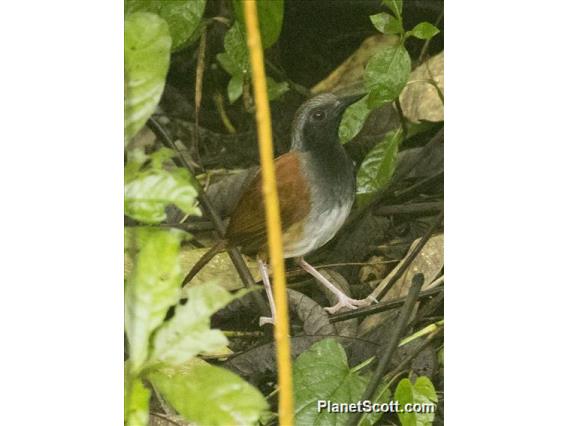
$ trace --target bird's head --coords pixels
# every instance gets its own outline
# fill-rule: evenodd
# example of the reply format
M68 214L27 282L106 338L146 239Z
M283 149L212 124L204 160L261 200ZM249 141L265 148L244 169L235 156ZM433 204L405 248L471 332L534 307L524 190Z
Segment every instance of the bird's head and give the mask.
M339 144L338 131L342 116L346 108L353 103L362 98L363 95L359 95L340 97L331 93L322 93L308 100L302 104L296 113L292 127L292 149L299 151L310 151L332 146Z

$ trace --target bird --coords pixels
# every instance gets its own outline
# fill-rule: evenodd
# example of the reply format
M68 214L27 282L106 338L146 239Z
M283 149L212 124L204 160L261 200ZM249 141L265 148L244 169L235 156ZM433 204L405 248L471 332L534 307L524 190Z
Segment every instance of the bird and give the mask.
M346 220L354 203L356 186L353 161L349 157L339 139L338 130L344 111L364 95L339 96L332 93L322 93L307 100L299 107L292 122L291 147L289 151L275 159L276 186L279 198L284 258L294 258L299 266L330 290L339 299L333 307L324 308L331 314L344 308L355 309L360 306L366 306L371 303L366 299L359 300L350 298L305 260L304 256L323 246L334 237ZM184 284L188 282L206 262L229 245L239 247L243 253L256 258L267 295L272 317L260 317L260 324L275 323L275 305L269 278L267 236L261 175L258 171L242 193L231 215L223 240L212 248L196 264L185 278Z

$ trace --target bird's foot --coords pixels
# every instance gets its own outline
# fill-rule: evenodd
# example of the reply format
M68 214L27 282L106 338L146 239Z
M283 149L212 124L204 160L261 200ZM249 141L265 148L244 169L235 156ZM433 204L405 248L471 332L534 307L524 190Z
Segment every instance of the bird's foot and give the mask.
M275 325L275 319L276 318L272 317L261 316L259 319L259 326L262 326L266 324L270 324Z
M331 314L335 314L343 308L347 308L351 310L357 309L359 307L365 307L370 305L377 300L372 297L368 297L364 299L354 299L349 297L345 295L338 295L338 302L333 306L324 308L327 312Z

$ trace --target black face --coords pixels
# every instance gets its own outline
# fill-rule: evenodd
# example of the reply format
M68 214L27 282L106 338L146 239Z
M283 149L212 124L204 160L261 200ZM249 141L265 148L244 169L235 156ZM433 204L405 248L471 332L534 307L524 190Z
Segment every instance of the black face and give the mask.
M305 111L307 117L303 124L303 143L304 149L309 150L327 148L335 146L339 146L338 130L342 117L343 113L347 107L357 100L361 98L361 96L345 98L340 99L334 96L330 99L327 99L327 102L312 106L309 110Z

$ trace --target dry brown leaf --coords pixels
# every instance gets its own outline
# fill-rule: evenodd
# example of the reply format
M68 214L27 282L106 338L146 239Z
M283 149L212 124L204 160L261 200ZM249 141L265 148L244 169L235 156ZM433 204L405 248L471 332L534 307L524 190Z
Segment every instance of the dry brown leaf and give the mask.
M238 290L244 286L227 252L223 252L216 255L191 281L188 285L193 286L202 284L214 281L229 291ZM188 272L191 268L210 248L191 248L183 247L180 252L180 261L182 270ZM261 280L256 262L245 257L247 265L254 279L257 281ZM124 258L124 267L125 277L129 274L133 267L133 261L128 252L126 252Z
M311 92L314 94L325 92L335 92L358 83L362 84L365 66L370 58L382 47L395 45L398 41L398 36L387 36L380 34L376 34L364 40L357 50L323 80L311 88Z
M188 286L192 286L214 281L218 283L227 290L231 291L242 288L243 284L227 252L223 252L216 255L192 280ZM182 270L189 271L201 256L208 251L208 247L201 249L193 249L181 252L181 260ZM247 265L255 281L259 281L261 278L258 270L258 266L256 262L245 257Z
M435 280L442 270L444 263L444 235L440 234L431 237L407 269L381 301L387 301L400 298L406 296L411 285L413 276L417 273L422 273L424 276L424 283L421 289L426 289L431 282ZM360 336L368 332L379 325L389 313L387 312L372 315L366 318L362 322L359 326L358 335ZM391 272L372 293L373 298L377 296L387 284L392 276L397 273L404 261L420 241L420 239L416 239L410 247L407 254Z
M375 288L382 280L386 275L388 270L392 264L389 267L389 262L387 258L383 256L371 256L367 261L368 265L363 265L359 271L359 281L368 285L372 288Z
M129 149L144 149L153 146L156 140L155 134L145 125L132 139L129 144Z
M439 122L444 120L444 105L436 87L443 93L444 87L444 52L441 52L416 68L410 75L409 81L400 96L400 103L405 117L410 121L415 123L424 120L434 122ZM436 86L429 82L433 80Z

